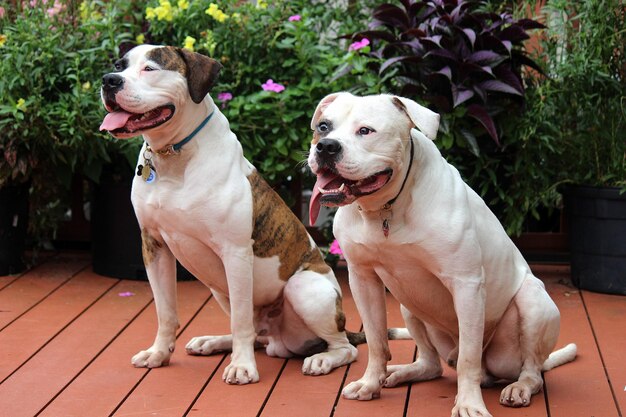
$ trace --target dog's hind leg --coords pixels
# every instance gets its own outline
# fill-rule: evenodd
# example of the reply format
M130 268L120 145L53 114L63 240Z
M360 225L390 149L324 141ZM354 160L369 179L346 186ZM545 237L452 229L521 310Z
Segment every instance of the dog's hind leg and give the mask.
M214 354L232 352L232 342L233 344L232 334L228 334L224 335L210 335L193 337L186 345L186 353L192 355L199 355L206 356ZM230 315L230 304L228 298L222 294L212 289L211 292L218 304L227 315ZM265 346L264 339L257 337L257 341L255 343L255 348L261 348Z
M325 350L305 358L302 369L304 374L313 375L327 374L334 368L353 362L357 356L357 349L349 343L345 331L345 316L342 310L340 289L333 284L334 277L327 278L323 274L311 271L301 271L290 278L284 290L285 303L304 323L314 338L308 340L297 349L292 346L287 346L295 353L308 355L315 351ZM287 316L283 327L287 330L283 339L288 343L285 337L289 333L293 334L295 329L290 329ZM328 274L332 274L331 270Z
M504 388L501 394L500 401L502 405L514 407L530 406L531 396L539 391L543 385L541 372L545 362L556 343L560 325L560 315L558 309L545 290L542 282L533 276L529 274L514 299L519 315L519 332L521 367L517 381Z
M414 363L403 365L387 365L387 377L384 383L384 387L393 387L406 382L413 382L430 380L440 377L443 371L438 353L430 339L424 323L416 317L403 306L401 306L401 312L408 330L415 342L418 348L418 358ZM453 349L451 340L449 349Z

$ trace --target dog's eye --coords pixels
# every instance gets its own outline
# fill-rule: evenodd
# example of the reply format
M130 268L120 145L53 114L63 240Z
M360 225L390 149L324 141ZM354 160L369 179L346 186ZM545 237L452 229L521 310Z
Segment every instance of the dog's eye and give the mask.
M156 68L149 66L147 66L142 70L147 71L155 71L156 69Z
M358 134L364 136L369 134L373 132L374 132L374 130L367 127L362 127L358 130Z
M330 127L328 123L326 122L320 122L317 127L318 131L321 132L326 132L330 130Z
M121 71L123 70L123 66L122 63L118 62L117 61L114 65L114 69L117 71Z

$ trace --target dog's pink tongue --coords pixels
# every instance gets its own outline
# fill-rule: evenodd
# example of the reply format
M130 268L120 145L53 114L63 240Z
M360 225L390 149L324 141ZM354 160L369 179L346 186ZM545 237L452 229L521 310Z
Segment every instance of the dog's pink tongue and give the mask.
M99 129L100 131L104 130L111 131L124 127L129 118L134 114L123 111L114 111L116 112L111 112L106 115Z
M338 176L331 173L325 173L318 174L316 182L313 188L309 206L309 223L312 227L314 225L318 217L321 206L320 199L322 194L319 190L319 188L325 189L330 183L338 178Z

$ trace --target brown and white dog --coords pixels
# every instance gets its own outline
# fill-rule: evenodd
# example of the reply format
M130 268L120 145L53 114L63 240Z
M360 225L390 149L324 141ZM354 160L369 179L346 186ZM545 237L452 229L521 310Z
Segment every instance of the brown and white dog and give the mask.
M543 382L541 372L575 359L576 346L572 344L551 354L559 333L560 315L554 303L486 204L461 178L457 170L446 162L432 141L438 130L439 116L409 99L387 95L359 97L344 92L326 96L317 107L311 123L314 134L308 162L317 179L310 210L313 222L321 204L339 207L334 222L334 231L348 263L350 286L363 321L369 349L369 363L363 377L345 387L343 394L346 398L366 400L379 396L382 386L392 387L401 383L434 379L442 374L440 356L458 371L458 392L452 413L454 417L489 417L479 386L500 379L512 382L503 389L500 401L503 405L517 407L530 405L531 396L540 390ZM405 322L418 347L419 357L414 364L387 367L389 352L386 336L385 286L400 301Z
M349 342L344 330L345 318L341 306L341 290L331 269L324 262L320 252L302 224L244 157L241 146L224 116L208 94L222 66L216 60L180 48L142 45L131 50L115 64L115 72L104 75L101 96L108 113L100 127L119 139L142 134L145 142L138 161L138 174L132 185L132 202L142 231L143 255L158 314L158 331L153 345L131 358L134 366L151 368L167 365L173 352L178 328L175 263L176 259L208 287L220 305L231 318L232 335L195 337L185 346L188 354L201 355L232 350L231 362L226 368L222 378L229 384L248 384L259 380L254 354L255 344L265 346L268 355L281 357L306 356L302 369L305 374L318 375L355 360L358 351Z

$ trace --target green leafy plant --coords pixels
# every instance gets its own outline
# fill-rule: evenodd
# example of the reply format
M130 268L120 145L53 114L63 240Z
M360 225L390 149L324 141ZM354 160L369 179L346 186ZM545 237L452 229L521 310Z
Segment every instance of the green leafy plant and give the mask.
M354 8L351 12L331 1L310 2L302 0L249 3L232 0L213 3L209 0L171 4L164 0L150 2L146 10L146 16L150 24L142 39L146 42L183 46L219 59L224 66L213 96L228 118L244 149L246 157L253 162L270 182L278 184L297 172L297 165L303 162L310 143L310 116L318 101L328 93L357 86L364 91L377 88L377 77L361 68L350 71L347 77L333 78L334 70L348 62L358 62L363 58L358 51L346 51L348 45L337 40L338 30L353 30L362 15L361 8Z
M17 2L5 9L0 21L0 96L3 100L0 104L0 155L4 156L0 169L0 186L7 184L29 183L32 187L31 207L37 214L32 219L51 218L46 224L37 223L37 229L54 229L59 218L39 212L49 209L58 213L63 211L62 199L75 173L81 173L94 180L98 179L102 164L109 161L111 152L132 153L133 147L128 144L120 144L107 140L98 130L102 112L98 89L103 71L108 66L117 44L129 36L123 32L131 26L132 7L118 2L84 2L78 5L74 2L53 2L32 1L23 3Z
M485 1L471 0L449 0L445 1L429 0L401 0L402 7L387 3L378 6L373 12L369 30L358 32L352 36L356 39L366 38L374 42L372 54L381 58L379 71L383 74L390 72L391 85L399 94L409 97L418 97L429 104L431 108L444 116L441 139L447 148L456 143L467 143L477 156L480 151L477 137L486 132L495 143L499 145L499 127L496 121L501 114L523 103L524 89L521 74L522 67L527 66L539 70L537 64L527 56L523 43L529 36L526 31L544 27L537 22L529 19L516 19L508 12L495 13L485 10Z
M542 90L543 111L540 118L550 121L549 130L541 133L551 135L558 146L556 156L549 161L556 181L598 186L626 186L626 5L618 0L603 0L596 2L569 2L562 0L554 0L544 10L548 19L548 35L541 44L549 78L535 80Z

